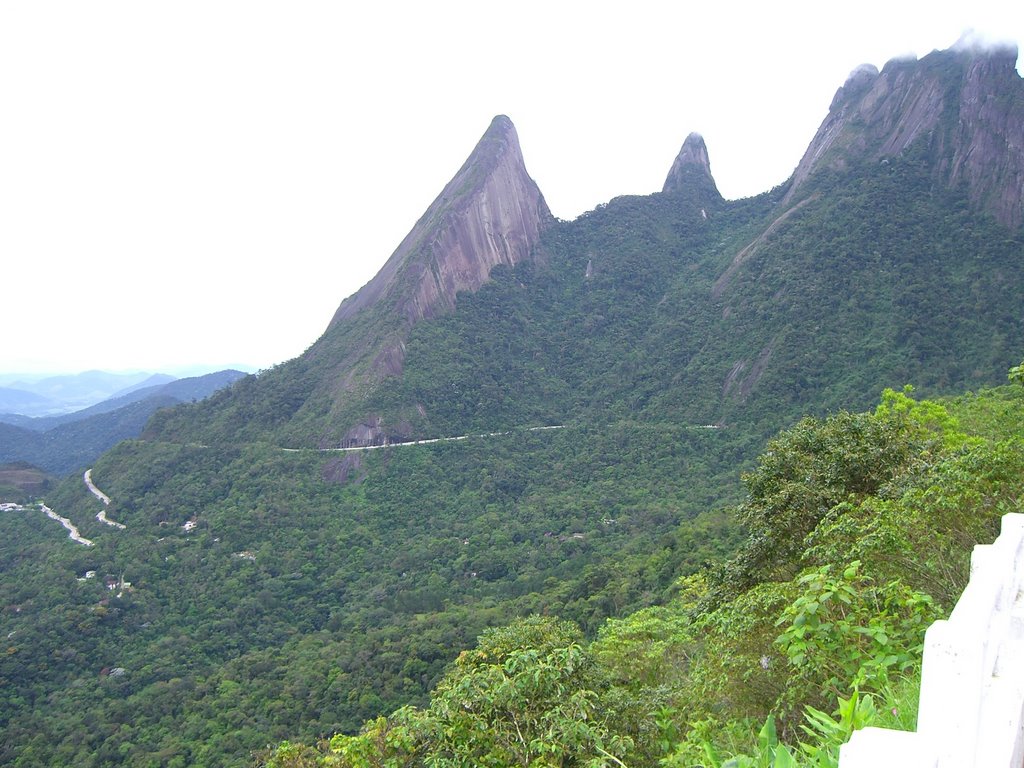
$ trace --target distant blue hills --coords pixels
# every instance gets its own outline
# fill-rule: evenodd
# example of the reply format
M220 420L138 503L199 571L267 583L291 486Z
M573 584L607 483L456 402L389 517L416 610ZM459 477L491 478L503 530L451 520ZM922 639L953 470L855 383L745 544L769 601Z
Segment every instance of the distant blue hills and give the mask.
M204 399L214 392L233 383L248 374L234 368L199 376L178 378L165 374L120 374L92 371L74 375L49 377L32 382L12 382L10 386L0 387L0 463L27 462L59 476L87 466L98 456L122 440L139 436L150 416L161 408Z

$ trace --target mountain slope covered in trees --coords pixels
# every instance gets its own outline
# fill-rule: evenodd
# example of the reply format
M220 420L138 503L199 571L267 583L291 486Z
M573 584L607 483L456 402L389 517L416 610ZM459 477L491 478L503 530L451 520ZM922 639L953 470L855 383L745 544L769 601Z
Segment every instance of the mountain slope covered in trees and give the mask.
M880 388L912 380L925 390L991 383L1016 360L1011 340L1019 336L1014 287L1019 284L1022 217L1024 91L1013 48L984 51L959 46L915 61L892 61L880 72L860 68L839 91L798 169L783 186L755 198L724 202L715 187L704 142L688 137L660 195L620 198L572 222L553 222L526 170L508 118L496 118L474 153L374 281L344 303L344 310L306 354L264 375L265 381L195 409L181 409L150 428L154 440L201 436L206 443L256 439L319 447L433 436L472 422L511 427L508 417L541 413L562 420L600 409L644 416L647 405L702 422L759 419L768 411L779 416L766 433L811 408L867 403ZM445 301L414 312L418 295L435 295L437 282L481 296L476 284L455 284L470 252L490 269L488 306L458 307L461 321L452 318ZM493 209L530 212L520 218L495 216ZM453 340L450 325L461 322L469 334ZM522 244L499 259L499 242ZM510 268L503 292L492 292Z
M835 768L838 747L856 726L877 725L912 729L925 628L950 610L966 583L973 545L993 541L1003 514L1020 511L1024 394L1019 388L992 390L939 404L887 390L875 411L804 419L772 440L745 482L747 495L736 511L749 535L734 558L715 569L679 578L667 603L605 622L590 643L573 624L537 615L482 634L475 649L462 652L432 692L428 707L407 707L367 722L357 736L338 735L317 748L286 743L264 754L258 763L273 768L313 766L530 765L797 766Z
M797 513L788 529L751 501L771 494L739 484L770 436L810 415L789 440L803 469L800 440L843 446L847 429L860 430L871 482L810 488L818 513L842 504L844 496L898 498L914 455L936 437L894 417L837 415L870 407L885 388L914 383L926 397L1000 383L1021 354L1024 246L1013 197L952 170L965 151L1004 180L1020 167L1021 82L1005 52L954 50L851 77L793 179L755 198L727 202L716 192L704 144L689 136L660 194L617 198L572 222L553 221L524 166L511 122L499 117L375 282L343 304L334 323L305 354L197 403L157 413L140 440L122 443L97 461L91 478L111 498L106 514L127 527L116 530L95 519L102 505L75 476L45 497L48 505L73 521L96 546L80 547L42 513L3 513L8 536L0 540L0 631L9 643L0 670L2 761L18 765L246 765L250 751L287 737L311 742L410 704L424 706L478 665L448 666L483 631L535 613L572 621L587 638L609 632L607 618L661 614L686 637L713 629L672 613L681 578L715 572L705 618L771 583L775 609L793 600L800 569L833 561L804 559L804 538L823 521ZM693 681L678 679L663 694L605 677L601 689L674 708L668 724L680 729L709 713L692 708ZM903 118L898 94L929 93L929 130L898 146L887 139ZM683 731L658 748L627 707L620 744L648 756L683 748ZM762 717L791 678L779 663L763 696L729 702L731 715ZM724 666L704 669L701 686L739 686ZM579 639L559 624L542 652L560 653ZM906 584L945 605L954 585L939 594L909 576ZM723 639L723 665L751 660ZM897 453L878 452L871 438L892 433ZM805 685L809 704L826 700L816 676ZM762 533L761 549L740 545L752 528ZM716 569L741 549L727 572Z

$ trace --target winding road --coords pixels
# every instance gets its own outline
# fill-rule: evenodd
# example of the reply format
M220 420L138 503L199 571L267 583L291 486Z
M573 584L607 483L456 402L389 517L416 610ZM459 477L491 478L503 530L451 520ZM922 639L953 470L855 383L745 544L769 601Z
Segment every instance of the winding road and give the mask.
M90 492L106 506L111 503L111 499L99 489L93 482L91 478L92 469L90 468L83 474L83 479ZM125 525L107 517L105 508L96 515L96 519L100 522L105 524L122 530L127 529Z
M348 452L365 451L396 447L425 445L444 442L462 441L472 438L485 438L502 436L512 434L512 430L477 434L416 440L406 442L386 443L379 445L369 445L319 449L312 449L318 452ZM89 547L94 546L94 542L82 536L77 528L69 519L62 517L41 502L37 505L48 517L59 522L69 533L69 538L78 543ZM91 467L83 475L83 480L89 491L106 506L111 503L111 499L92 482ZM95 516L98 521L112 527L123 530L128 526L107 517L105 507ZM550 425L530 428L524 431L532 432L564 429L566 425ZM696 425L691 428L714 430L721 429L720 425ZM311 449L282 448L280 450L288 452L303 452Z
M503 436L513 434L513 431L495 432L425 439L403 442L387 442L380 444L312 449L296 448L281 448L280 450L287 452L301 452L312 450L323 453L330 452L356 452L398 447L427 445L436 443L460 441L472 438L483 438ZM543 426L528 428L524 431L531 432L564 429L564 425Z
M110 505L111 499L96 487L91 478L92 469L90 468L84 473L83 478L86 485L92 494L106 505Z
M40 501L39 508L50 518L59 522L69 533L69 538L78 543L89 547L94 546L94 542L81 536L78 529L69 519L62 517Z

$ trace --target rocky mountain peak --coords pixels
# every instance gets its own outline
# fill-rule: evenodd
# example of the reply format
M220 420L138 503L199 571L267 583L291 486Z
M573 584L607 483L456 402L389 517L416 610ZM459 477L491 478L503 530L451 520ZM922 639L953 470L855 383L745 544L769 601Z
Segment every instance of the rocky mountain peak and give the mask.
M865 63L855 68L850 74L842 87L838 89L830 106L830 113L849 100L865 92L879 75L879 70L873 64Z
M696 190L703 191L716 198L721 199L710 169L709 153L703 138L699 133L693 132L687 136L668 174L662 192L669 193Z
M513 265L530 257L542 230L553 218L541 192L527 172L514 124L506 115L496 116L466 161L405 238L378 274L358 292L341 303L331 323L331 327L378 303L385 302L410 323L452 308L458 291L475 291L488 278L491 269L498 264Z
M925 150L939 182L950 187L964 187L972 202L1012 229L1024 224L1024 83L1016 71L1017 47L1006 45L984 47L968 36L948 50L934 52L920 59L896 59L887 63L881 72L870 65L859 66L837 92L827 115L794 173L787 200L798 197L805 181L821 167L839 171L863 161L878 161L898 156L916 146Z

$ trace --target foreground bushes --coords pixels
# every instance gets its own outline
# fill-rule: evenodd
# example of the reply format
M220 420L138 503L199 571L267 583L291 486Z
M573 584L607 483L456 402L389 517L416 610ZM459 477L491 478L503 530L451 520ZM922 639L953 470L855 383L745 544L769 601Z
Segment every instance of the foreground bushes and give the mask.
M1017 436L1024 421L1020 392L1000 390L940 405L888 390L875 412L804 420L771 442L755 470L745 478L748 495L737 511L749 535L736 558L716 569L679 578L672 601L606 622L588 645L573 625L537 615L483 634L476 649L463 652L433 692L429 707L403 709L367 723L357 736L336 736L316 749L285 744L259 757L264 766L638 766L830 766L853 729L870 723L910 727L925 628L951 608L967 581L971 547L994 538L1001 515L1020 508L1024 459ZM962 430L955 413L963 412L975 435Z

